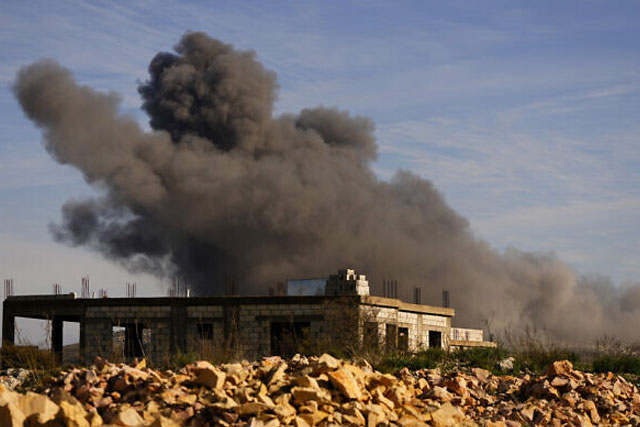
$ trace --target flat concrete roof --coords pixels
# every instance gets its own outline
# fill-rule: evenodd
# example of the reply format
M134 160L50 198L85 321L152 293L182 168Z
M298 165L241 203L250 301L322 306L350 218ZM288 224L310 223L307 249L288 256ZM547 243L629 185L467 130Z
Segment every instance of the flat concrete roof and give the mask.
M452 308L441 307L428 305L409 303L401 301L402 300L375 296L362 296L362 302L369 305L382 306L396 308L403 311L415 312L416 313L442 315L442 316L453 317L456 311Z

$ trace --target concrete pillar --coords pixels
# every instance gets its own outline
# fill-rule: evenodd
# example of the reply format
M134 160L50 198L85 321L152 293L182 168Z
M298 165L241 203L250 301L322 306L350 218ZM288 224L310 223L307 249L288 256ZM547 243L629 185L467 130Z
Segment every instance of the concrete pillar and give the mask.
M170 343L170 350L171 354L186 353L187 347L187 311L184 305L175 304L171 306Z
M79 358L82 363L86 363L86 356L87 358L86 349L86 337L85 318L81 317L79 325Z
M51 322L51 349L57 362L60 363L62 362L63 350L63 323L62 319L57 318L53 318Z
M224 329L225 347L237 352L239 345L239 341L238 337L239 331L240 310L239 306L226 304L223 308L224 318Z
M15 316L7 313L6 308L3 312L2 338L2 345L13 345L15 342Z

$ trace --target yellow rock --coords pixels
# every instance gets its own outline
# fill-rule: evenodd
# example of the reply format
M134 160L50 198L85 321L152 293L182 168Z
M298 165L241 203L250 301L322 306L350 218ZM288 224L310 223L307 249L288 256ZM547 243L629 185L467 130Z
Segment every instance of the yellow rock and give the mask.
M13 402L19 395L18 393L11 391L10 390L6 388L4 384L0 384L0 406L3 406L10 402Z
M121 426L130 427L134 427L141 426L144 421L142 417L138 414L136 410L131 407L126 407L122 408L110 422L114 424Z
M148 427L179 427L179 424L172 420L162 416L163 415L156 415L156 417L152 424Z
M291 389L291 394L294 400L298 404L303 404L308 401L317 401L330 400L330 394L326 390L309 388L305 387L295 387Z
M341 391L343 395L350 399L354 399L358 400L362 399L362 394L358 385L356 381L349 371L343 369L339 369L327 373L331 382L337 389Z
M51 400L46 396L31 392L29 392L25 395L20 395L15 401L16 404L27 419L32 419L38 423L44 424L54 419L59 411L59 407Z
M394 385L398 382L398 379L394 376L390 374L383 374L375 378L377 382L387 387L390 387Z
M307 388L318 389L320 388L317 381L314 378L307 375L303 375L305 376L296 377L293 381L298 386Z
M296 414L296 409L290 405L288 395L281 395L276 398L276 402L277 406L273 410L276 415L282 420L290 418Z
M234 409L237 414L243 416L252 415L256 415L261 413L272 408L265 404L260 402L249 402L235 407Z
M0 426L7 427L21 427L24 425L25 415L13 402L9 402L0 407Z
M460 410L454 406L447 402L438 409L430 414L432 418L432 421L435 426L444 427L452 427L460 425L464 417Z
M269 372L267 376L266 384L270 386L284 380L286 375L286 370L288 366L286 362L280 362L279 364L274 366Z
M321 422L323 420L328 417L328 414L324 412L320 411L314 411L316 412L308 413L304 413L299 415L299 418L301 418L305 420L310 426L314 426Z
M317 364L319 369L318 370L322 372L326 372L327 371L336 369L340 367L340 361L328 354L324 353L319 357Z
M58 417L62 422L63 420L65 426L70 427L90 427L90 423L87 419L87 413L79 402L73 402L65 400L65 401L60 402L60 413Z
M424 423L414 416L409 414L404 414L397 422L398 426L409 427L418 427L425 426L425 423Z
M234 363L232 364L223 365L223 369L226 374L226 380L234 385L238 385L247 379L250 375L250 371L240 363Z
M312 426L308 423L307 423L305 419L301 417L295 417L295 426L298 427L310 427Z
M194 382L214 389L222 388L225 381L226 375L225 373L216 368L208 362L204 361L200 361L192 364L187 367L188 371L194 375Z
M567 360L563 360L561 361L557 361L548 366L546 371L546 375L550 377L554 377L560 375L569 375L573 369L573 366L571 362Z
M103 422L102 417L96 412L94 412L89 414L88 419L89 417L89 421L90 427L95 427L102 426Z

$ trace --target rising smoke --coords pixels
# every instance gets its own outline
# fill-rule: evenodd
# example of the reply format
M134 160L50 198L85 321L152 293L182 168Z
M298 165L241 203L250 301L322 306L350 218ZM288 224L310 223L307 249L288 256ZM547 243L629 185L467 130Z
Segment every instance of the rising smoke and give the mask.
M175 53L158 53L149 66L150 79L139 88L153 132L144 132L134 119L118 113L119 97L76 84L71 73L53 61L39 61L19 71L13 90L28 117L43 130L45 147L58 162L75 166L103 194L102 198L69 201L63 206L61 222L51 228L56 240L90 247L134 270L144 270L160 276L180 274L201 294L221 294L225 275L237 275L242 293L266 294L267 288L286 278L321 277L349 264L369 275L373 294L380 294L384 277L396 279L403 285L398 295L408 300L414 285L423 285L423 302L438 304L441 289L449 289L461 324L477 325L487 319L494 330L513 329L534 325L556 337L587 341L611 332L629 340L640 318L640 288L632 287L621 293L601 278L578 281L572 271L556 257L510 250L501 255L472 235L466 220L451 209L429 181L401 170L389 181L379 180L370 169L377 152L371 120L331 108L308 108L295 115L273 116L273 105L277 92L276 77L256 60L255 53L239 51L202 33L186 33L175 48Z

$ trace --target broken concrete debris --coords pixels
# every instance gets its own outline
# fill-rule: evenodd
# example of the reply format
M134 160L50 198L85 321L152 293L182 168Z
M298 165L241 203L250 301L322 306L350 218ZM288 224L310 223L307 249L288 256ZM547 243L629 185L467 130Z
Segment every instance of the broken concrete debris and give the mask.
M37 392L17 393L0 384L0 426L56 426L89 427L104 425L169 427L186 426L370 426L389 425L412 426L432 425L441 426L478 425L495 426L540 425L640 425L640 395L636 386L620 376L585 373L574 369L569 361L554 362L542 376L497 376L480 368L442 373L438 369L411 371L405 368L394 375L377 372L366 362L357 363L338 360L327 354L320 357L296 356L288 361L277 357L268 357L259 362L244 362L216 366L204 361L195 362L175 372L149 369L143 361L135 366L113 364L98 358L92 367L62 371L47 381Z
M7 389L12 390L23 385L29 378L31 374L29 370L21 368L11 368L0 371L0 384L4 385Z

